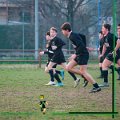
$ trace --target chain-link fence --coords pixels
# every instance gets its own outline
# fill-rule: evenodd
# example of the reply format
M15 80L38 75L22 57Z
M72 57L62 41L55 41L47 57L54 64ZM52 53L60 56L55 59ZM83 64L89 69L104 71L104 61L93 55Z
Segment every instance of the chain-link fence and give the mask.
M98 38L98 31L100 31L102 23L108 23L113 24L113 17L112 0L74 0L21 0L0 0L0 59L3 60L34 60L35 58L35 51L39 51L39 49L45 49L46 43L45 37L45 33L49 30L49 28L53 26L57 28L59 37L60 37L66 42L66 46L63 48L70 51L74 49L72 47L68 40L65 39L61 33L60 27L63 22L68 21L72 24L73 31L82 33L86 35L87 41L87 46L89 46L97 49L99 43ZM117 24L120 20L120 7L119 9L120 1L118 0L117 1ZM92 57L97 59L97 50L96 52L92 52L90 53ZM37 46L38 46L36 50L36 42L35 42L37 38L36 35L38 36ZM38 1L37 5L36 1ZM35 33L37 32L38 34ZM65 51L64 52L66 55Z

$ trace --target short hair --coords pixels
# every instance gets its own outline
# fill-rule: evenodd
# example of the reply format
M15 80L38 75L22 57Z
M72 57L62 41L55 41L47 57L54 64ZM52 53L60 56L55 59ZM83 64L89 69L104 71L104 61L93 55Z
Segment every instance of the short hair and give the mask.
M57 34L57 29L55 27L51 27L50 30L52 30L56 32Z
M109 24L105 24L103 25L109 32L111 28L111 25Z
M49 31L45 34L48 35L50 36L50 31Z
M120 27L120 23L119 22L118 27Z
M64 30L68 30L70 33L71 29L71 26L69 22L64 22L66 23L62 24L61 29Z
M120 29L120 24L118 24L117 29Z

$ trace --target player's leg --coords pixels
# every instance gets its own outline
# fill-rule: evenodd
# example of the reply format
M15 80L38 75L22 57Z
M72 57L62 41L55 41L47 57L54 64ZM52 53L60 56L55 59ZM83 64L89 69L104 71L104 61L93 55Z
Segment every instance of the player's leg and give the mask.
M80 70L74 67L77 65L78 65L76 61L75 60L71 60L67 65L66 67L67 71L70 71L71 72L82 76L82 74Z
M53 69L53 66L57 64L55 63L50 61L48 65L47 73L48 71L49 73L49 70Z
M114 65L112 63L109 67L109 69L113 70L109 73L113 73L114 69Z
M112 63L113 62L107 59L109 58L105 58L102 65L103 75L104 79L104 83L99 86L102 87L109 87L108 80L108 68ZM111 58L110 54L109 57L110 58Z
M55 70L55 72L61 76L62 80L64 80L64 70Z
M50 81L46 84L44 85L55 85L54 79L54 75L52 70L51 70L48 72L48 64L49 64L48 62L45 68L45 71L46 73L49 73L50 77Z
M98 78L103 78L102 66L103 58L104 57L100 57L99 63L100 75Z
M47 74L48 69L47 64L45 67L45 71Z
M70 75L74 80L74 87L77 87L79 85L80 81L80 79L75 76L75 74L69 71L68 72ZM67 70L66 67L67 65L64 63L62 63L61 66L66 70Z
M53 66L57 64L55 63L50 61L49 65L48 66L49 71L53 71L54 75L54 77L57 81L57 84L54 86L63 86L63 84L59 77L58 73L55 72L57 71L53 69Z
M80 65L80 71L81 73L86 79L87 80L93 85L93 89L89 92L93 93L91 92L96 92L101 91L101 89L98 85L97 83L93 78L87 71L87 65Z
M77 79L77 78L74 73L73 73L69 71L68 72L75 82Z
M84 82L83 87L86 87L88 83L87 81L86 83L86 78L85 80L84 75L83 77L78 69L74 69L74 68L77 64L77 63L73 58L67 65L66 67L67 71L71 71L69 72L74 73L80 75L84 78ZM76 81L75 82L74 87L78 85L80 81L79 79Z
M52 68L50 71L49 69L49 74L51 79L49 83L45 84L46 85L55 85L54 78L54 73Z
M93 90L89 92L97 92L101 90L96 82L92 77L89 73L88 75L86 68L87 70L87 65L80 65L80 70L76 68L74 68L77 64L77 62L73 60L72 60L68 63L67 67L67 71L68 70L74 73L84 76L86 79L87 80L91 83L92 83L95 88L96 89L91 89Z
M81 75L82 75L92 84L96 83L94 79L92 77L87 71L87 65L80 65L80 71Z
M72 59L66 66L66 70L76 74L81 75L80 71L78 70L80 69L73 68L78 65L76 61Z
M75 68L73 68L77 65L78 65L76 61L73 59L67 64L66 68L68 72L69 71L76 74L81 75L83 78L84 76L83 77L79 69Z
M69 71L68 72L70 75L74 80L75 81L79 79L75 76L75 74ZM61 65L66 71L66 66L68 66L64 63L62 63Z
M75 57L74 58L73 60L72 58L72 64L74 62L80 65L87 65L88 60L89 58L89 54L85 54L83 55L78 55ZM88 83L88 82L84 76L82 74L81 76L83 79L84 77L84 82L83 87L86 87ZM76 70L78 70L77 68ZM79 72L81 71L77 71ZM81 73L79 73L79 74L80 74Z
M80 76L84 79L83 87L86 87L88 84L88 82L84 76ZM74 54L68 59L70 63L71 60L74 60L76 57L76 55ZM75 82L75 87L77 85L76 80ZM72 74L74 73L70 72L68 73L72 73ZM78 80L79 81L80 81L79 77ZM73 79L75 80L77 79Z

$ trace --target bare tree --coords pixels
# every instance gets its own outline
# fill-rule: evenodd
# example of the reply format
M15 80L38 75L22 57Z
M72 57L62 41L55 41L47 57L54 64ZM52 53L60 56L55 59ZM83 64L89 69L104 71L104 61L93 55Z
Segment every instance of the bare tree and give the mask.
M59 18L65 18L66 21L70 22L73 28L75 27L73 27L74 25L74 20L75 16L78 11L79 7L84 5L90 2L92 0L48 0L50 1L46 0L41 0L40 2L41 8L40 6L40 11L44 17L48 19L48 17L59 16L57 15L62 16Z

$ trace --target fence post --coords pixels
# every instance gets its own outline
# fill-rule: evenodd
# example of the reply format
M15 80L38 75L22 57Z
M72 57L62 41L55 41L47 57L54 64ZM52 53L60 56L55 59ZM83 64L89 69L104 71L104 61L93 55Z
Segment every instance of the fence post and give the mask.
M35 0L35 58L37 61L38 57L38 46L39 32L39 22L38 18L39 20L38 11L38 0Z
M39 63L39 68L41 68L41 57L39 53L38 57ZM41 50L40 48L38 52L41 52Z

